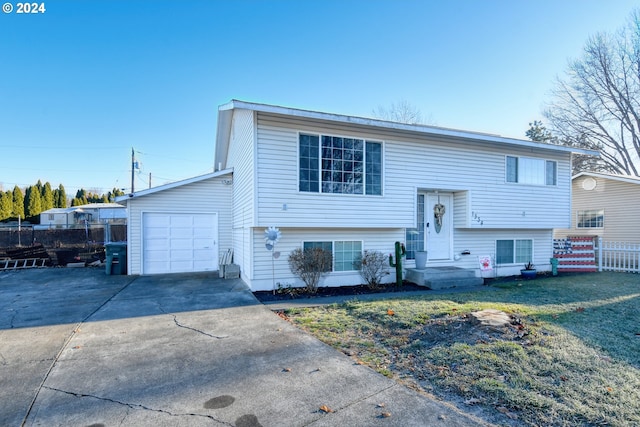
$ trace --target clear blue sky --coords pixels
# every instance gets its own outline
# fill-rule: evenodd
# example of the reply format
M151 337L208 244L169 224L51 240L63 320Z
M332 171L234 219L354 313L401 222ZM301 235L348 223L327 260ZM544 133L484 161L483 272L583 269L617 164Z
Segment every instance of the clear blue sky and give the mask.
M45 14L16 14L17 2L12 0L13 13L0 13L0 184L4 190L49 181L55 189L61 182L72 196L79 187L105 193L114 187L130 189L131 147L142 166L136 174L135 189L147 188L149 172L154 186L212 171L218 106L234 99L357 116L371 116L373 109L404 99L417 107L435 125L523 138L529 122L539 118L555 77L564 75L569 59L579 57L588 37L598 32L613 32L625 25L637 2L624 0L453 0L443 1L323 0L117 1L45 0Z

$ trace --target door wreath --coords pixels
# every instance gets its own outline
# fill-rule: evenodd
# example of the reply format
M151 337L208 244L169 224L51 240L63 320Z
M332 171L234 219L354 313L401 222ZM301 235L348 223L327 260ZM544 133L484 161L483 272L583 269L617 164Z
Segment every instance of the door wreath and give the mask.
M441 230L443 218L445 213L445 207L444 205L440 203L436 203L433 209L434 213L435 229L438 234Z

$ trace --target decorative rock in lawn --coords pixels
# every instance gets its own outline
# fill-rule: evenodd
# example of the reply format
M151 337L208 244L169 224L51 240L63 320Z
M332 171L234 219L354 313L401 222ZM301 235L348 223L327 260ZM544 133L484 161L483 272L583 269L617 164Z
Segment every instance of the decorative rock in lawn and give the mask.
M511 318L509 315L502 311L494 309L487 309L471 313L472 318L475 322L481 326L485 326L493 328L507 327L511 325Z

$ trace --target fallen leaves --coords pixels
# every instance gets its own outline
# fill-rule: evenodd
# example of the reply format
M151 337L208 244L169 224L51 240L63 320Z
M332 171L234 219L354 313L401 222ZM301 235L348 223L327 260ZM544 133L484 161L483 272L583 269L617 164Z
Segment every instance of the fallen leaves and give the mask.
M391 309L387 309L387 315L392 316L396 315L395 314L395 312Z
M321 411L325 413L333 413L334 411L326 405L322 405L319 407L320 411Z

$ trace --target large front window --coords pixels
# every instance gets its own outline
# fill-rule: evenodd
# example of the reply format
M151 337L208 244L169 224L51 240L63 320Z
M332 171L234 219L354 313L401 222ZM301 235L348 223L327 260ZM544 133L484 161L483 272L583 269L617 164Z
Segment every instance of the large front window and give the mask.
M305 192L311 192L378 195L382 195L382 143L373 141L366 141L362 139L338 137L333 136L300 134L299 141L299 190Z
M534 158L506 156L506 182L539 185L556 185L557 181L557 162L548 160Z
M510 240L496 240L496 264L502 264L527 263L533 260L533 240L529 239L516 239Z
M319 248L331 252L333 256L333 271L354 271L355 269L354 263L362 254L362 241L316 241L314 242L303 242L303 249L310 249Z

